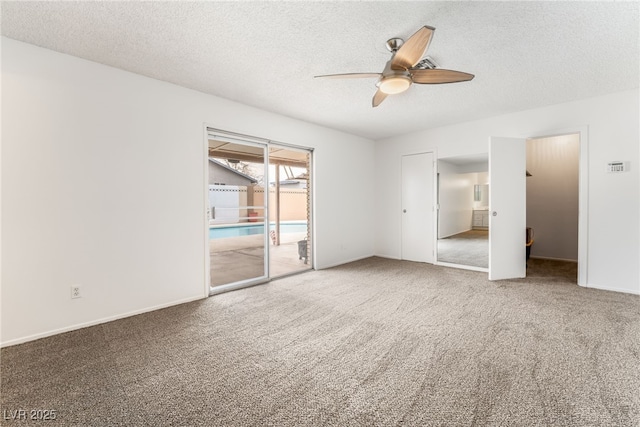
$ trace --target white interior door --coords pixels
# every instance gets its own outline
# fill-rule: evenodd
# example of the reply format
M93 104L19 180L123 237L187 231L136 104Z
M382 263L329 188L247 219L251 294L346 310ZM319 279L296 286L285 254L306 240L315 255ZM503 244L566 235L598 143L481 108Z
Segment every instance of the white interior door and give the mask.
M489 147L489 177L490 181L489 202L489 280L497 280L515 278L522 278L526 276L526 143L525 139L491 137Z
M402 208L401 241L401 258L405 260L434 263L434 214L433 210L434 190L434 159L433 152L402 156L401 172L402 176L401 183L402 187L401 202Z

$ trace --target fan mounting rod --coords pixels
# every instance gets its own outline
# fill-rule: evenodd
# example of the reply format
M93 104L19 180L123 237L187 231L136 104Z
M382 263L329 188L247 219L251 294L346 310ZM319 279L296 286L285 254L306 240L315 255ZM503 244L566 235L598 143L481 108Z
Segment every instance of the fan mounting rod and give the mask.
M387 49L391 52L394 53L404 44L404 40L400 38L392 38L388 40L387 39L386 45Z

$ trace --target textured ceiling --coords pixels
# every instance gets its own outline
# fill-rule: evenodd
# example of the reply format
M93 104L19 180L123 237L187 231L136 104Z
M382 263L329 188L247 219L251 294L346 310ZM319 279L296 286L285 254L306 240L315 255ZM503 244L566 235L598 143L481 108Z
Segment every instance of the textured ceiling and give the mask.
M639 87L639 2L211 2L2 2L2 35L289 116L374 139L378 139L432 127L465 121ZM476 74L472 82L440 85L414 85L406 93L389 97L377 108L370 107L376 79L313 79L313 75L349 72L381 72L390 55L384 44L391 37L407 38L424 24L437 28L428 53L442 67Z

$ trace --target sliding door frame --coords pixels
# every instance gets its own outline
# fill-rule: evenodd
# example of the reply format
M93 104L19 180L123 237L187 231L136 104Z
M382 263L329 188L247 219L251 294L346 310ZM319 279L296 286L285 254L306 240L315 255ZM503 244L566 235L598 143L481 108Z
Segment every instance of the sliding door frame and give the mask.
M211 287L211 280L210 273L211 269L210 258L210 247L208 242L207 247L207 262L209 275L207 279L210 287L209 295L213 295L229 291L248 287L268 282L270 277L269 272L269 201L268 192L269 174L268 170L269 160L268 156L269 150L269 144L262 141L258 141L251 138L238 137L230 136L221 132L212 132L210 128L207 137L207 160L208 162L209 137L213 136L219 141L227 141L233 144L259 148L262 150L262 161L264 173L265 187L265 193L263 206L239 206L240 210L244 209L257 208L263 210L262 220L263 222L263 239L262 243L263 253L263 262L262 275L236 281ZM207 214L207 226L205 235L208 241L209 219ZM208 167L205 179L208 190ZM207 211L208 212L209 202L207 198Z
M316 249L315 227L313 227L313 219L315 215L315 196L313 175L315 158L313 148L257 137L216 128L204 122L203 149L203 180L204 186L203 197L204 207L203 211L204 237L203 245L205 257L204 287L206 297L225 292L257 285L267 283L271 280L269 268L269 254L270 250L269 241L269 184L270 180L269 169L269 159L270 149L272 145L279 147L308 152L309 156L309 181L308 190L311 194L308 198L308 234L311 238L311 254L309 258L311 265L310 270L314 270L316 263ZM208 197L209 175L208 169L209 155L209 136L216 136L239 143L257 144L265 147L264 163L265 167L264 175L265 187L264 235L265 241L265 276L257 279L251 279L211 288L211 274L209 236L209 215L208 211L209 201ZM309 270L303 270L299 272L292 272L291 275L305 272Z

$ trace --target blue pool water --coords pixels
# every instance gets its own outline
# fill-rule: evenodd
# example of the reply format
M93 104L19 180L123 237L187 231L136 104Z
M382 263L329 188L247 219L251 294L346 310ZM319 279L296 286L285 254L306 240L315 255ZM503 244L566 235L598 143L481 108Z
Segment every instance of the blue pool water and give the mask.
M222 226L213 228L209 228L209 239L214 239L261 234L264 232L264 224L248 225L233 224L228 226ZM297 223L282 223L280 226L280 232L282 233L307 232L307 224L304 222L299 222ZM270 226L270 230L275 229L275 224L271 223Z

